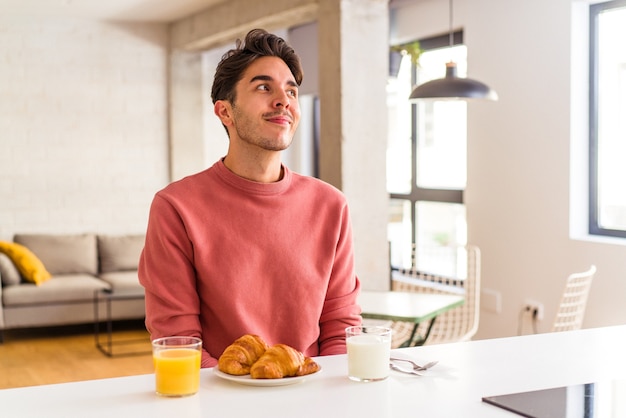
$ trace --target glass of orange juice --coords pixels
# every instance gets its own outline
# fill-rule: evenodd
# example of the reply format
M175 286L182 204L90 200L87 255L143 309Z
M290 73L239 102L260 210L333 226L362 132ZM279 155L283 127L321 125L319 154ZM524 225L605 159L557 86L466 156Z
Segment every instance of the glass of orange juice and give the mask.
M156 339L152 341L153 355L156 385L156 393L161 396L170 397L179 397L194 395L199 390L200 375L201 353L202 343L201 339L195 337L179 336L171 336Z

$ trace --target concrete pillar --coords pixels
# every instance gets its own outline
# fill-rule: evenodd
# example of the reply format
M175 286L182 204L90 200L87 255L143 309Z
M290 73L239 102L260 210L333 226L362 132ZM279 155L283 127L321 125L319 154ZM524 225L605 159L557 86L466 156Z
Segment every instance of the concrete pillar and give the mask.
M386 86L388 70L388 0L320 0L318 14L319 70L319 89L321 122L320 133L320 177L342 190L347 197L350 207L354 232L356 267L364 288L375 289L387 289L389 285L389 270L387 232L388 194L386 190L386 151L387 125Z
M200 52L187 52L178 50L171 53L170 58L170 152L170 180L177 180L187 175L200 171L205 168L203 136L204 106L202 97L208 93L204 90L202 71L202 58Z

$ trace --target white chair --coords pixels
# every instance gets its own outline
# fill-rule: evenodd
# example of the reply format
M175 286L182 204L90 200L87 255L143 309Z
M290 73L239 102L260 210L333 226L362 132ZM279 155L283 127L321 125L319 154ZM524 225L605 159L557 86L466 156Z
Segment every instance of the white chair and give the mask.
M442 247L438 252L445 252L452 256L448 258L456 261L462 273L455 277L423 272L420 258L429 259L435 268L437 256L425 254L415 254L415 248L413 252L413 268L406 270L400 270L392 273L392 290L432 293L444 293L465 294L464 304L436 317L434 324L425 340L426 345L470 340L477 333L479 322L480 299L481 257L480 249L472 245L454 247ZM390 325L394 331L392 345L395 349L410 336L414 324L403 322L394 322ZM419 325L418 332L424 335L427 331L429 323L424 323Z
M591 265L591 267L585 272L571 274L567 279L565 287L552 329L553 332L576 330L581 328L586 308L589 293L596 270L595 265Z

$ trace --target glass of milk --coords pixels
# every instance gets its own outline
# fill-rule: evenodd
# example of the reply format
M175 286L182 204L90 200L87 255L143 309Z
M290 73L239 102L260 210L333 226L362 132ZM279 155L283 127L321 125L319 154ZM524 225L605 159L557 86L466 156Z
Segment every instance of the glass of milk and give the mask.
M346 337L348 364L348 376L351 380L363 382L370 382L384 380L389 376L389 367L391 344L391 338L392 332L391 328L379 326L353 326L346 328Z

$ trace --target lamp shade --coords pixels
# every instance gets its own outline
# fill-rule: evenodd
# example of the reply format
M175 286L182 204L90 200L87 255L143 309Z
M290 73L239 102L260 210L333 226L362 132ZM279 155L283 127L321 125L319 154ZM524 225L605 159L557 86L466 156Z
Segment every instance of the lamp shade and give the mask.
M445 78L432 80L416 87L412 92L409 98L412 101L426 99L451 100L458 99L462 100L475 99L498 100L498 96L496 92L482 82L466 78L457 77L457 70L456 63L449 61L446 65L446 73Z

